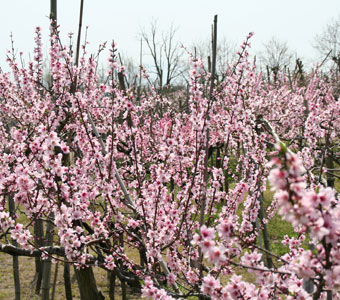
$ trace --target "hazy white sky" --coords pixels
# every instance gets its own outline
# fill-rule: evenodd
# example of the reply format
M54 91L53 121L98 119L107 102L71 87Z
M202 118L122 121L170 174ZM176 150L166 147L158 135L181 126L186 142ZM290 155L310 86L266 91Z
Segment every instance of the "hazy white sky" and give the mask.
M274 36L283 41L287 41L289 47L301 57L308 59L316 56L311 44L315 35L320 32L331 19L337 17L340 12L340 0L191 0L85 0L83 25L89 25L88 39L91 43L90 51L94 51L100 42L114 40L118 42L119 50L129 56L137 58L139 49L138 34L141 27L147 27L153 17L157 19L161 29L166 29L173 23L178 29L177 37L184 45L189 46L193 43L209 38L211 25L214 15L218 13L218 36L226 38L239 44L251 30L256 33L252 41L254 53L260 51L262 44ZM0 66L4 65L6 50L10 48L10 32L14 34L15 48L27 54L33 50L33 35L35 26L41 26L46 37L49 25L48 19L50 0L12 0L8 1L0 0L1 4L0 17ZM58 0L58 22L61 26L61 32L65 38L68 32L77 32L80 0ZM44 45L48 45L47 37Z

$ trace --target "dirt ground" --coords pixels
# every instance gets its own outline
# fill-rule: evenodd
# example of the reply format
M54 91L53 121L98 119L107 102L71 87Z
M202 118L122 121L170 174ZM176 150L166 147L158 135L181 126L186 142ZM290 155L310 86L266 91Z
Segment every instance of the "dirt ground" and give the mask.
M35 271L35 259L28 257L19 257L20 280L21 286L21 300L36 300L41 299L41 296L34 293L34 283L33 283ZM0 300L9 300L14 299L14 284L12 268L12 256L0 252ZM63 264L59 262L58 269L54 300L65 300L65 295L63 277ZM94 268L96 278L98 287L106 297L106 299L109 299L106 272L99 268ZM73 299L80 299L78 287L74 275L73 269L70 267L72 282L72 287ZM135 300L141 299L140 295L136 294L128 288L128 299ZM122 299L121 292L120 283L117 279L116 286L117 291L115 297L117 300ZM52 289L56 268L56 264L52 264L51 285L51 295L52 293Z

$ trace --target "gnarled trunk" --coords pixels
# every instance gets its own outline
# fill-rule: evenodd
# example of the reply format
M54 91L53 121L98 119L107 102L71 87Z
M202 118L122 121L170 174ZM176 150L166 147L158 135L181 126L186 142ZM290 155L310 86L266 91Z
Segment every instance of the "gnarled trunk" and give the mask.
M81 300L104 300L105 298L101 292L102 291L98 290L92 267L88 267L88 268L78 270L74 268L77 280L80 293L80 296Z

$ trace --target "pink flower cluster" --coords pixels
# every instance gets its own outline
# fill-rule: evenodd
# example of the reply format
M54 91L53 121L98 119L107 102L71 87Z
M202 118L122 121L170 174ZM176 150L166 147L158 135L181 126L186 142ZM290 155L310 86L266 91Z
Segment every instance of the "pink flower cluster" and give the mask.
M207 296L213 299L278 299L284 295L289 299L321 299L332 290L334 299L339 298L340 251L339 246L340 211L335 191L324 182L332 182L331 157L338 157L338 141L340 104L330 83L316 71L308 75L308 83L301 88L296 78L290 81L281 73L275 77L275 82L265 80L247 56L252 32L242 45L236 62L219 75L219 81L211 86L212 75L204 65L204 61L190 54L189 89L172 94L158 93L156 87L148 85L140 95L133 85L123 90L118 77L129 71L118 63L115 42L110 50L108 78L99 83L96 61L84 52L77 65L73 64L72 49L62 46L54 29L50 38L49 64L51 80L45 82L42 75L41 32L37 28L34 61L27 67L19 67L14 57L8 57L11 73L0 73L0 195L0 232L2 238L16 240L20 247L28 250L39 249L47 256L33 228L41 222L51 225L54 244L65 252L64 259L80 268L95 265L111 271L122 272L139 283L143 279L142 296L151 299L172 299ZM295 228L297 237L283 236L287 251L282 255L259 247L261 233L277 212ZM263 195L267 188L267 178L275 191L275 198L264 208ZM313 282L314 292L308 295L303 286L305 280ZM128 248L140 254L141 261L134 261L127 253ZM248 281L240 275L240 269L252 273L254 280ZM285 145L273 146L278 139L290 141L291 153ZM267 254L275 261L270 269L265 262ZM10 211L7 204L8 199L14 199L14 208ZM143 83L149 76L142 66ZM314 245L314 250L304 247L307 241Z

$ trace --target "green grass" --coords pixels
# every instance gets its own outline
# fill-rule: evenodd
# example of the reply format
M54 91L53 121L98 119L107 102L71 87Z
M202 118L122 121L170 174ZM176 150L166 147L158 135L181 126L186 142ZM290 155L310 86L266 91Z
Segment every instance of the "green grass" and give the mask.
M270 239L271 247L271 251L277 255L281 256L289 251L289 247L282 244L283 237L286 235L297 238L298 234L294 230L290 223L282 219L282 217L276 212L274 216L269 221L267 224L267 228ZM264 204L265 210L270 205L273 200L274 193L267 189L264 193Z

